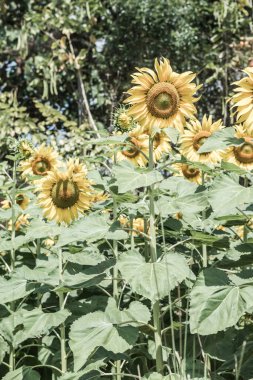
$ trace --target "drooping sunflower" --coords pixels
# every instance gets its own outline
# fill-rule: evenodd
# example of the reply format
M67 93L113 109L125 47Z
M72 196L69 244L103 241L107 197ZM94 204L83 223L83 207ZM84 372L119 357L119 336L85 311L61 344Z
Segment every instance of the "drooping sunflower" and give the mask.
M198 153L198 151L205 142L208 137L209 137L215 132L224 128L221 119L213 123L211 115L207 118L205 114L201 122L195 119L186 124L187 129L184 132L180 137L180 148L181 154L193 162L198 161L208 163L216 163L221 161L221 151L214 151L206 153Z
M149 154L149 137L144 131L142 127L138 126L129 132L127 140L123 149L117 152L116 157L117 161L127 160L133 163L134 165L143 167L147 164L148 160L147 158Z
M253 124L246 122L245 123L237 126L235 126L235 137L244 139L246 141L239 146L230 147L222 154L222 158L226 161L236 165L246 170L253 170Z
M184 163L176 163L172 165L175 170L177 170L177 172L173 174L176 176L182 176L188 180L192 182L194 182L198 184L201 184L202 180L201 171L197 168L191 165Z
M56 168L58 155L51 147L46 147L43 143L41 146L35 149L29 159L26 160L21 162L20 167L21 172L22 170L22 176L25 177L31 175L36 175L45 176L48 172L53 170Z
M233 90L237 93L231 97L231 101L233 105L233 108L236 107L237 121L240 123L247 121L250 123L253 123L253 67L248 67L243 70L248 76L240 80L233 83L238 86Z
M172 126L177 128L182 131L186 118L192 118L196 111L194 104L198 99L194 97L199 87L195 83L191 83L195 77L195 73L187 72L181 74L173 72L168 59L163 58L159 61L155 58L155 71L148 68L137 68L138 72L132 75L134 86L127 92L130 96L124 101L132 106L127 110L128 114L134 118L138 123L147 128L154 126L161 128Z
M77 219L79 214L90 209L93 197L92 193L91 182L87 179L85 171L78 170L78 172L75 172L75 165L68 164L68 168L64 173L57 170L50 171L46 177L41 179L37 190L39 191L38 200L39 205L44 209L43 215L50 220L55 220L58 224L63 222L70 224L73 220Z
M18 205L24 210L26 209L30 200L27 196L22 193L20 193L16 195L15 200L16 204ZM11 203L8 199L4 199L6 200L2 201L2 208L5 209L11 208Z

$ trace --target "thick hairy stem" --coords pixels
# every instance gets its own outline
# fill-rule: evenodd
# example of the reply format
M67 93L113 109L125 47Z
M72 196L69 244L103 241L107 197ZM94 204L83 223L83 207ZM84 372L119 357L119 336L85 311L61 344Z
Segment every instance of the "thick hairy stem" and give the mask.
M161 328L160 309L160 305L158 300L152 305L153 320L155 331L154 336L155 340L156 354L156 370L161 373L163 370L162 342L161 335ZM155 219L154 196L154 184L149 187L149 194L150 228L150 245L149 243L150 251L150 257L152 262L156 262L157 260L156 240ZM153 141L151 137L149 139L149 169L153 169L154 165L153 156Z
M65 323L62 323L60 327L60 341L61 361L61 370L64 374L67 370L67 363L66 344L66 338ZM59 260L59 284L60 286L63 282L63 264L62 255L62 251L60 248L58 256ZM59 306L60 310L64 310L64 294L60 289L59 296Z
M11 238L12 247L11 250L11 264L10 266L11 272L15 270L15 249L14 245L15 241L15 230L16 216L15 211L16 183L16 161L14 161L13 169L12 186L11 198L12 212L12 216L11 221L12 219ZM15 350L11 343L9 355L9 368L12 372L15 368ZM12 312L15 312L15 302L11 302L11 303L10 307Z
M202 256L203 266L204 268L207 267L208 263L207 246L204 244L202 244ZM205 209L202 213L202 218L204 222L206 218L206 212ZM204 174L202 171L202 184L204 187L205 179Z
M113 296L118 306L119 300L119 293L118 280L119 274L115 264L113 268ZM119 360L115 361L115 377L114 375L115 380L121 380L121 362L122 361ZM113 218L115 222L117 219L117 203L115 197L113 197ZM118 255L118 244L116 240L114 240L113 243L113 249L115 258L117 261ZM116 163L116 154L114 157L114 163Z

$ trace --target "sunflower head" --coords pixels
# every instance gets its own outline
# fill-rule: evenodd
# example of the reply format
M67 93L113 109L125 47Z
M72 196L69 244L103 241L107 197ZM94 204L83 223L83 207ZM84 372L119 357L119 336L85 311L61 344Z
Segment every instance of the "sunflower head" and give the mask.
M32 175L45 176L50 171L55 169L57 165L57 159L58 155L57 154L51 147L47 147L43 145L41 145L41 146L35 149L29 159L21 162L20 168L22 172L22 176L27 177L25 176Z
M20 140L18 144L18 150L21 155L23 159L27 159L31 157L32 153L34 152L34 148L32 144L27 140Z
M15 198L15 203L19 205L23 210L27 208L28 203L30 202L30 199L22 193L18 193ZM7 209L11 208L11 202L9 200L6 200L2 201L2 207L3 209Z
M213 151L208 153L198 153L198 151L205 142L208 137L209 137L215 132L225 127L222 124L221 120L214 122L212 121L212 117L210 116L207 118L205 114L201 122L195 119L186 124L187 129L184 132L180 137L180 148L181 154L191 161L195 162L200 161L208 163L216 163L221 161L221 152L217 151Z
M164 58L159 61L155 59L155 71L148 68L137 68L138 72L132 75L133 78L132 83L135 85L128 91L129 97L124 101L131 106L128 110L128 115L132 116L136 122L147 128L149 128L155 125L160 128L164 128L172 125L182 131L186 118L192 118L196 111L194 104L198 99L194 97L199 87L191 81L195 78L195 74L188 72L180 74L172 71L169 60Z
M39 181L37 191L39 192L38 199L38 203L44 210L44 216L50 220L54 220L59 223L65 222L66 224L70 224L73 220L77 219L79 214L90 209L93 199L93 191L91 187L91 182L87 179L85 170L81 170L78 163L78 172L75 171L75 166L72 162L68 162L66 170L63 172L56 170L49 172L47 176Z
M253 124L246 122L242 124L235 126L235 136L244 140L244 141L241 145L237 146L230 147L224 152L222 156L224 160L232 163L246 170L253 170Z
M15 223L15 230L17 231L21 229L23 227L29 225L29 214L23 214L19 216ZM8 223L8 230L12 230L12 221L11 219Z
M198 184L201 184L202 180L201 171L197 168L189 164L183 163L177 163L172 165L173 167L177 172L173 174L176 176L181 176L192 182L194 182Z
M131 162L137 166L145 166L149 160L147 159L149 152L149 138L147 134L143 131L142 127L139 126L129 132L128 137L126 141L122 150L117 152L117 161L127 160Z
M247 67L244 71L247 75L247 76L238 81L233 83L237 86L234 90L235 94L231 98L230 100L233 104L232 108L236 108L235 114L236 112L237 121L240 123L247 121L249 123L253 123L253 101L252 103L253 95L253 67Z
M123 132L129 131L133 129L136 125L136 124L133 119L134 118L129 115L128 116L127 110L125 107L121 107L115 111L115 119L114 124L117 129Z

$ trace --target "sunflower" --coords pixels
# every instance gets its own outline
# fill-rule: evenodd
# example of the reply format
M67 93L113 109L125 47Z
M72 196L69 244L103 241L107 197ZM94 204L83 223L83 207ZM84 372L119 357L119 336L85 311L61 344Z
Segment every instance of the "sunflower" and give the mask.
M154 161L156 162L160 160L164 152L168 154L171 150L170 140L168 136L163 132L159 132L161 133L156 133L154 137L153 138L153 153Z
M27 208L27 206L30 201L30 199L23 194L21 193L20 193L16 195L15 199L15 203L19 205L23 210ZM2 209L7 209L11 208L11 203L8 199L2 201Z
M253 170L253 124L249 124L247 121L243 124L235 127L235 135L237 138L241 138L245 141L242 145L230 147L224 152L222 156L225 161L229 162L238 166L246 170Z
M77 174L75 171L75 166L68 162L67 169L64 173L57 170L50 171L46 177L41 179L37 190L39 191L38 200L39 205L44 209L43 215L50 220L54 220L59 223L65 222L65 223L70 224L72 220L78 219L78 214L90 208L93 198L91 184L91 182L87 179L85 170L78 170Z
M192 118L197 111L193 103L199 100L193 96L201 86L196 86L196 83L191 83L195 76L192 72L187 72L180 74L173 72L168 59L163 58L159 61L155 58L155 71L148 68L137 68L138 72L132 75L134 86L127 92L130 96L124 101L132 106L126 111L140 124L147 128L154 126L161 128L172 126L177 128L182 131L186 118Z
M36 175L45 176L49 171L54 170L57 164L57 159L58 155L57 154L51 147L46 147L43 143L41 146L35 149L29 159L21 162L20 167L20 168L22 172L22 176L25 177L29 175Z
M208 137L209 137L215 132L224 128L221 119L213 123L212 121L212 117L210 116L207 118L205 114L201 123L197 120L193 120L189 123L187 123L187 128L181 136L180 139L180 148L181 154L190 160L194 162L199 161L209 163L216 163L221 161L221 151L214 151L207 153L198 153L198 151L205 142Z
M188 180L192 182L194 182L201 185L202 179L201 171L197 168L188 164L184 163L176 163L172 165L175 170L177 170L177 173L174 173L175 176L182 176Z
M25 226L29 225L29 219L28 221L29 215L30 214L23 214L21 215L17 218L17 219L15 223L15 229L16 231L21 230L19 229L23 226ZM12 221L11 219L8 223L8 230L12 231Z
M127 110L123 107L121 107L116 111L115 116L115 126L120 130L123 132L131 130L135 127L136 123L134 122L133 117L128 115Z
M236 85L240 87L236 87L234 91L237 92L231 98L231 102L233 103L233 107L236 107L237 119L238 122L241 123L247 120L248 122L253 123L253 67L247 67L244 71L248 76L238 81L234 82L235 86Z
M145 223L143 218L135 218L137 219L133 219L132 222L133 236L135 236L142 235L145 231ZM129 228L131 227L131 223L129 219L125 216L124 215L120 215L118 219L122 227L126 227Z
M122 150L117 152L116 159L118 161L127 160L131 162L137 166L145 166L148 161L149 149L149 137L144 131L142 127L138 126L129 132L127 140L125 146Z
M32 145L29 141L25 140L20 140L18 145L18 149L23 158L27 159L31 157L32 153L34 152L34 149Z

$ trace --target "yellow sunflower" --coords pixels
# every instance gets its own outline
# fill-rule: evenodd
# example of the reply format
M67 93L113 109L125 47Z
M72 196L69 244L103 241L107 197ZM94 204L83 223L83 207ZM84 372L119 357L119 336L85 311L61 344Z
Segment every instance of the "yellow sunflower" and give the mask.
M171 148L170 141L169 137L163 132L159 132L161 133L156 133L153 139L153 152L154 160L155 162L159 161L164 153L167 153L171 152Z
M29 219L28 221L29 215L30 214L23 214L21 215L17 218L17 219L15 223L15 229L16 231L20 230L21 227L29 225ZM11 219L8 223L8 230L12 231L12 221Z
M34 149L31 143L26 140L21 140L18 145L18 149L21 155L26 159L27 159L31 156L34 151Z
M213 123L212 121L212 117L210 116L207 118L205 114L201 122L197 120L189 121L191 122L186 124L187 128L181 136L180 139L180 148L181 154L187 158L191 161L195 162L197 161L209 163L216 163L221 161L221 151L214 151L206 153L198 153L198 151L205 141L209 137L215 132L224 128L221 119Z
M133 129L136 124L133 119L133 117L128 115L127 110L124 108L122 107L118 109L115 114L115 126L123 132L126 131Z
M50 220L54 220L59 223L65 222L65 223L70 224L72 220L77 219L79 214L89 209L91 205L93 197L92 193L91 182L87 179L85 170L75 172L75 164L74 166L69 163L68 168L65 172L56 171L50 171L46 177L40 180L39 186L37 190L39 191L38 200L39 205L44 209L43 215Z
M222 154L223 160L236 165L246 170L253 170L253 124L248 124L250 123L246 122L241 125L235 126L235 135L237 138L241 138L245 140L243 144L239 146L230 147Z
M199 169L187 164L183 163L176 163L172 165L175 170L177 170L177 173L174 173L175 176L182 176L188 180L195 183L200 184L202 183L202 177L201 172Z
M46 147L43 143L41 146L35 149L29 159L26 160L21 162L20 167L20 168L22 172L22 176L25 177L31 175L36 175L45 176L48 172L53 170L56 168L57 164L57 158L58 156L56 152L50 147Z
M16 195L15 200L16 204L18 204L23 210L27 208L27 206L30 201L31 200L22 193L20 193ZM11 203L10 201L6 199L7 200L3 200L1 204L3 209L9 209L11 207Z
M187 72L180 74L173 72L168 59L163 58L159 61L155 58L155 71L148 68L137 68L138 72L132 75L134 86L127 92L130 96L124 101L132 106L126 111L140 124L147 128L154 126L161 128L172 126L177 128L182 131L185 119L192 118L196 111L194 104L198 99L194 97L199 87L195 83L191 83L196 76L191 72Z
M144 132L142 127L138 126L128 133L128 138L124 148L117 152L116 159L118 161L127 160L133 163L134 165L144 167L148 162L147 158L149 154L149 136Z
M237 93L231 97L231 102L233 103L233 107L236 107L237 119L238 122L241 123L247 120L249 123L253 123L253 67L247 67L244 71L248 76L238 81L233 83L238 86L233 90Z
M142 218L135 218L137 219L133 219L132 224L133 232L133 236L135 236L142 235L145 231L145 226L144 219ZM125 216L124 215L120 215L118 219L122 227L125 227L129 228L131 227L131 223L129 219Z

